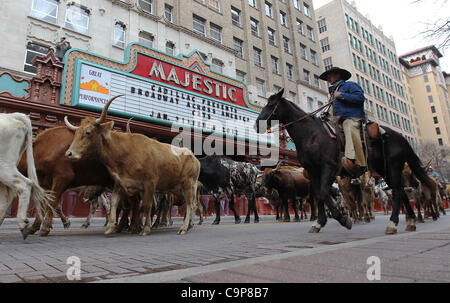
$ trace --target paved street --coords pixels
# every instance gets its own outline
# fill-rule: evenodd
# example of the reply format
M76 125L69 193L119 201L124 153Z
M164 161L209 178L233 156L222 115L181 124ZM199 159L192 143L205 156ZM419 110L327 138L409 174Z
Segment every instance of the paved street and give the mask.
M83 220L73 218L71 230L64 231L59 219L55 220L54 229L50 237L44 239L34 235L23 241L14 218L7 220L0 228L0 282L66 282L67 258L75 255L81 259L81 281L120 282L369 282L366 275L368 268L367 259L373 255L381 259L381 282L450 282L450 216L444 216L437 222L428 221L418 225L417 233L406 233L404 216L402 216L398 235L388 237L383 234L388 220L386 216L378 215L375 223L355 225L352 231L348 231L331 220L321 234L308 234L311 222L293 223L274 223L274 216L263 216L260 224L234 225L231 218L223 218L221 226L211 226L212 218L208 218L205 225L196 227L184 237L175 233L182 220L176 218L174 227L156 230L148 237L123 234L106 237L102 234L104 219L94 218L93 226L86 230L78 229Z

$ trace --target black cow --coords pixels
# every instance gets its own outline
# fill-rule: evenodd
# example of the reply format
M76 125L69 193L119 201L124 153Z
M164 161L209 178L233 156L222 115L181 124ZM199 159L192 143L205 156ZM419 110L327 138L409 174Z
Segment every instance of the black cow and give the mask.
M213 196L216 210L216 218L212 224L216 225L220 223L220 198L226 196L230 204L230 208L233 212L235 217L235 223L239 224L241 220L235 209L234 202L234 195L235 193L238 197L244 193L248 201L248 212L244 223L250 223L250 217L251 211L254 211L255 219L255 223L259 223L259 217L257 213L255 197L255 187L257 176L261 173L254 164L240 162L236 162L227 157L221 156L209 156L198 160L201 162L201 168L199 180L207 190L211 191Z

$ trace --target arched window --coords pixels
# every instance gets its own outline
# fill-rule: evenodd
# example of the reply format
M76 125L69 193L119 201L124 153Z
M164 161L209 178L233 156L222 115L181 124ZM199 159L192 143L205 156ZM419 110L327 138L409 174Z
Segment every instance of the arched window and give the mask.
M139 34L139 41L140 43L150 47L153 47L154 37L153 35L147 32L143 31L142 30Z
M174 55L175 53L175 44L172 42L168 41L167 43L166 41L166 53L170 55Z
M58 3L59 5L58 1L54 0L33 0L30 15L37 18L53 23L57 23Z
M86 10L77 6L73 5L68 5L66 11L65 27L76 31L84 34L88 34L89 16L89 12Z
M223 62L219 60L214 58L213 60L212 58L212 69L214 72L223 74L223 70L224 64Z
M125 25L122 24L118 22L115 24L114 31L114 45L123 48L125 47Z

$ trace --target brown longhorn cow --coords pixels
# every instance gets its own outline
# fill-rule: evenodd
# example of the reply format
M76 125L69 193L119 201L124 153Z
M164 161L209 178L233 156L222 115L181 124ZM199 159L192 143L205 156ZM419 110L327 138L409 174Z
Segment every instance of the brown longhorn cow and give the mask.
M86 186L100 186L104 188L112 188L114 183L107 170L104 165L95 159L87 159L82 161L74 162L65 157L65 153L74 139L74 131L66 127L56 127L44 131L37 136L33 142L33 150L35 161L36 170L40 185L47 190L51 190L54 194L54 199L49 202L61 219L65 228L70 228L70 221L63 213L61 209L61 195L68 190ZM48 208L45 211L45 217L43 221L37 216L30 230L31 235L40 229L40 236L47 236L52 228L53 214L52 209ZM26 175L27 171L26 152L19 163L18 168L21 173ZM138 225L131 228L139 229ZM139 224L135 219L135 224Z
M66 152L66 156L73 161L78 161L91 158L97 159L106 167L114 181L109 220L105 235L115 232L116 226L116 210L119 202L122 198L139 195L143 198L143 205L146 216L145 226L140 235L148 235L151 230L151 214L155 192L168 192L176 194L182 194L186 203L186 216L183 224L178 234L185 234L191 228L193 206L195 202L198 178L200 171L200 163L189 149L176 147L168 144L164 144L140 134L121 133L113 132L114 122L106 122L107 111L112 102L120 96L116 96L106 104L99 119L89 117L82 120L80 127L75 127L66 122L67 126L75 130L75 137L71 145Z

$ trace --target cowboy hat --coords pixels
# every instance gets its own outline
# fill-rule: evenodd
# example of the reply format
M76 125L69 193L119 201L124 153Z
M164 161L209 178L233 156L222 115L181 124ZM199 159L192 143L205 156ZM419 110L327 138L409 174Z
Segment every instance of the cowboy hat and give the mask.
M352 74L348 71L344 69L342 69L338 67L332 67L332 68L323 73L319 78L322 80L328 81L327 80L328 76L331 74L339 74L341 75L341 79L345 81L349 80L352 76Z

